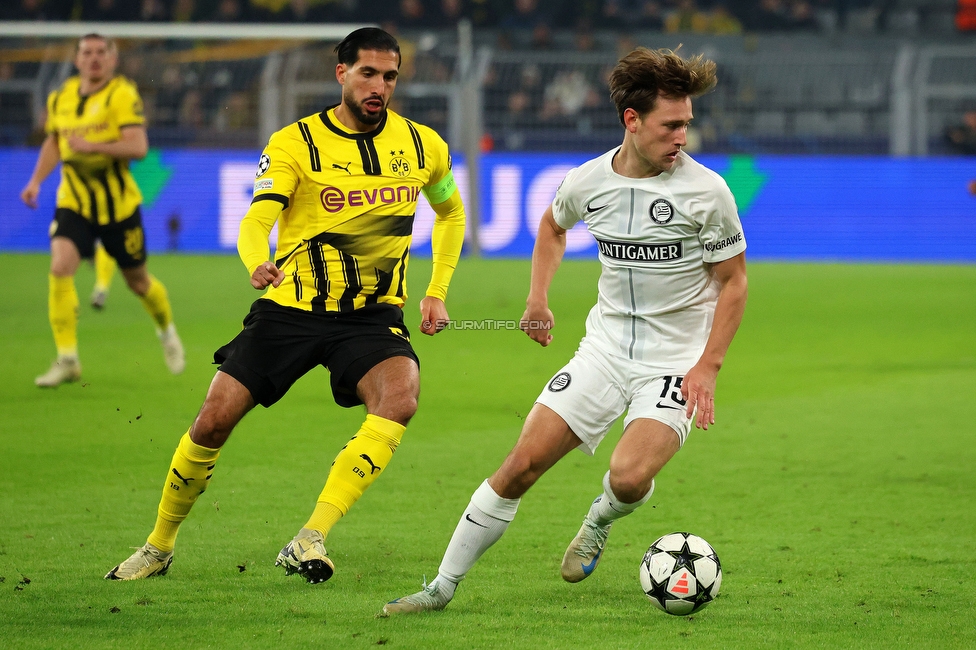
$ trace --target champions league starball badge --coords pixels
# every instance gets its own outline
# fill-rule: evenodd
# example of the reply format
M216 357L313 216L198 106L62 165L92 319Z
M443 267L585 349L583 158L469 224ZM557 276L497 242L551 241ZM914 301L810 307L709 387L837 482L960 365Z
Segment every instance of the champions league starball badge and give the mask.
M666 199L657 199L651 203L649 211L652 221L660 225L666 224L672 220L674 215L674 208Z
M268 171L271 161L270 157L266 154L262 153L255 176L255 178L259 178Z

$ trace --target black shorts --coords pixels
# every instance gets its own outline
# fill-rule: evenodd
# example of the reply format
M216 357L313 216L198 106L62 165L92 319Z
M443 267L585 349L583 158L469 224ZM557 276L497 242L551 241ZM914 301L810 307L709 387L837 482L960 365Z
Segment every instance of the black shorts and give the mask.
M78 213L66 208L56 208L50 237L65 237L74 243L83 259L91 259L94 255L94 248L96 239L101 241L106 250L116 261L119 267L124 269L137 267L145 263L147 257L143 227L139 208L129 217L121 221L105 225L94 224Z
M409 357L419 364L419 360L409 342L409 333L404 324L402 310L395 305L375 304L350 312L312 312L279 305L271 300L262 298L255 301L243 322L244 328L232 341L214 352L214 363L220 364L220 370L240 381L250 392L256 403L268 408L280 399L298 379L319 364L330 371L332 392L336 403L344 408L363 404L356 391L357 384L370 369L385 359L400 356Z

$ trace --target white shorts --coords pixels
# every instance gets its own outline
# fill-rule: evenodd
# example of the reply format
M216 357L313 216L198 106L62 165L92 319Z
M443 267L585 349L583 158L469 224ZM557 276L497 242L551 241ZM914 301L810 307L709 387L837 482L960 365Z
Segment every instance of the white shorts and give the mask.
M582 440L579 450L592 455L615 421L626 411L624 429L634 420L644 418L660 421L670 426L676 433L682 447L690 432L693 420L685 415L686 406L680 391L682 376L657 374L642 364L629 360L617 358L600 351L584 338L574 357L550 380L536 401L550 408L564 419L571 429Z

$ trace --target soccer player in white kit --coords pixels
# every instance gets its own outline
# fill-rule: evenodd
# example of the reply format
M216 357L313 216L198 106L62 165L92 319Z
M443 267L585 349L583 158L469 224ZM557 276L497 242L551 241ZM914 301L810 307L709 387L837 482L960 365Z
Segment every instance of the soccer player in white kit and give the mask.
M700 55L685 60L669 50L636 49L618 62L609 79L610 92L625 130L622 146L569 171L542 219L532 259L531 285L521 326L531 338L545 347L552 339L553 317L546 294L564 253L567 231L582 219L598 243L602 267L598 301L587 316L585 336L572 360L548 382L526 419L519 440L499 469L477 488L459 522L435 578L419 592L385 604L385 615L443 609L453 597L457 585L483 553L500 538L516 514L520 498L548 469L575 447L591 455L612 425L625 411L624 431L611 456L601 494L595 499L562 559L562 578L573 583L589 577L601 558L612 523L647 502L654 490L654 477L684 443L693 423L704 430L714 423L714 397L717 375L744 313L747 291L744 238L733 196L722 178L681 151L692 116L692 98L715 87L715 64Z

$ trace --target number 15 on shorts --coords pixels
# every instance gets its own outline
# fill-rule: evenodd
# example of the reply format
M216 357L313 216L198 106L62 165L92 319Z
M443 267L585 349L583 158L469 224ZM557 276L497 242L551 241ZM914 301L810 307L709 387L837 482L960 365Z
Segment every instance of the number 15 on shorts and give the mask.
M660 395L660 399L656 405L659 408L681 410L685 408L687 402L683 398L680 390L683 378L682 376L665 376L663 389Z

